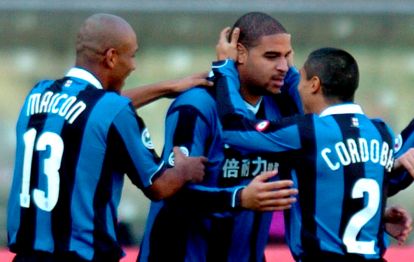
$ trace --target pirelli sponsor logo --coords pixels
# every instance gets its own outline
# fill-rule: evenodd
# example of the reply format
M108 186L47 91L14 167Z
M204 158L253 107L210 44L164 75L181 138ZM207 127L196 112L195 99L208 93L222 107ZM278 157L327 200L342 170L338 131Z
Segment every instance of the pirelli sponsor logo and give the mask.
M255 127L257 131L261 132L265 130L266 130L270 123L269 121L265 120L263 121L262 121L257 124L256 125Z

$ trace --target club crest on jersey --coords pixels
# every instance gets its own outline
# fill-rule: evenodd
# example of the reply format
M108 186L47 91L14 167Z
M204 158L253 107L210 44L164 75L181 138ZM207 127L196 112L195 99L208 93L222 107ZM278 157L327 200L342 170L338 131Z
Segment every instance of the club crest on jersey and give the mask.
M255 129L256 127L256 130L260 132L265 130L269 125L270 122L266 120L262 121L257 124L256 123Z
M358 118L354 117L351 119L351 127L359 127L359 122Z
M396 152L398 152L401 148L403 144L403 139L400 133L395 139L394 150Z
M154 149L154 145L151 139L149 132L147 128L145 128L142 133L141 138L143 143L146 148L150 149Z
M174 152L172 151L169 156L168 161L168 162L170 166L174 166L175 165L174 160ZM189 156L189 151L186 147L182 146L179 148L182 153L186 156Z
M72 85L73 81L69 79L69 80L66 81L64 85L64 87L70 87Z

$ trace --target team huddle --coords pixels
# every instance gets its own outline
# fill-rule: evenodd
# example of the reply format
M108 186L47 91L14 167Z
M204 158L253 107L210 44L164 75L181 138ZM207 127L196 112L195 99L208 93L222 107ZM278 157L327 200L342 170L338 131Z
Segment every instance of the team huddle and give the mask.
M216 47L217 61L213 62L210 77L195 75L176 82L163 82L122 92L124 81L135 68L135 55L139 48L135 32L123 18L107 14L95 14L85 20L77 35L75 64L62 79L40 81L30 92L22 108L16 127L17 144L15 169L8 207L8 237L10 250L16 254L14 261L119 261L124 255L116 234L118 223L117 212L125 175L152 200L137 261L186 261L191 262L214 261L264 261L273 211L284 210L286 240L295 261L339 262L344 261L386 261L383 257L389 242L387 234L404 243L411 230L411 218L403 208L387 205L387 198L408 187L414 179L414 121L396 137L391 128L382 120L369 118L354 100L359 81L359 70L355 58L345 50L328 47L317 49L310 53L300 71L293 64L293 52L290 35L280 22L265 13L251 12L240 17L232 27L222 30ZM169 107L165 121L165 144L160 158L156 153L143 120L136 114L136 108L170 93L180 93ZM277 257L267 260L278 261Z

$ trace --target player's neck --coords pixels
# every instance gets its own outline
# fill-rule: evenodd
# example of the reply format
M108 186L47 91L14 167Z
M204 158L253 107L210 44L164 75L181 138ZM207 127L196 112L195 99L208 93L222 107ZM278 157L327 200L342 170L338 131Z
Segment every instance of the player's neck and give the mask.
M249 92L244 88L240 88L240 93L243 99L248 103L253 106L255 106L261 101L262 97L263 96L257 95L252 94Z

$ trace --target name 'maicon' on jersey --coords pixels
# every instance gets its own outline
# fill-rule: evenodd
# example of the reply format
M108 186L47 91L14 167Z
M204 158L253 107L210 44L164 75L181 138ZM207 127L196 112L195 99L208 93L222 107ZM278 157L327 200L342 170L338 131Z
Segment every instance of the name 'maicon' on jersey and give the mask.
M144 190L152 184L152 180L164 169L163 163L148 145L148 137L144 136L146 129L142 121L136 114L129 100L116 93L99 89L87 80L79 77L67 76L59 80L39 82L30 92L21 111L16 128L17 141L16 160L13 182L9 200L8 235L10 251L21 253L35 251L58 252L76 251L83 259L103 259L108 255L115 255L110 259L119 259L123 253L117 242L116 231L118 222L116 218L125 172L133 183Z
M394 158L394 136L390 128L383 121L368 119L357 104L343 104L328 108L320 115L312 114L287 118L261 126L259 132L257 126L262 122L247 119L248 113L237 91L238 77L232 61L214 64L215 74L220 75L217 100L223 126L223 137L225 142L239 149L254 152L272 153L283 163L290 167L290 175L299 191L298 202L286 213L287 231L286 239L295 259L323 252L330 252L340 254L356 254L368 259L378 259L386 248L383 237L382 216L387 196L387 187Z

